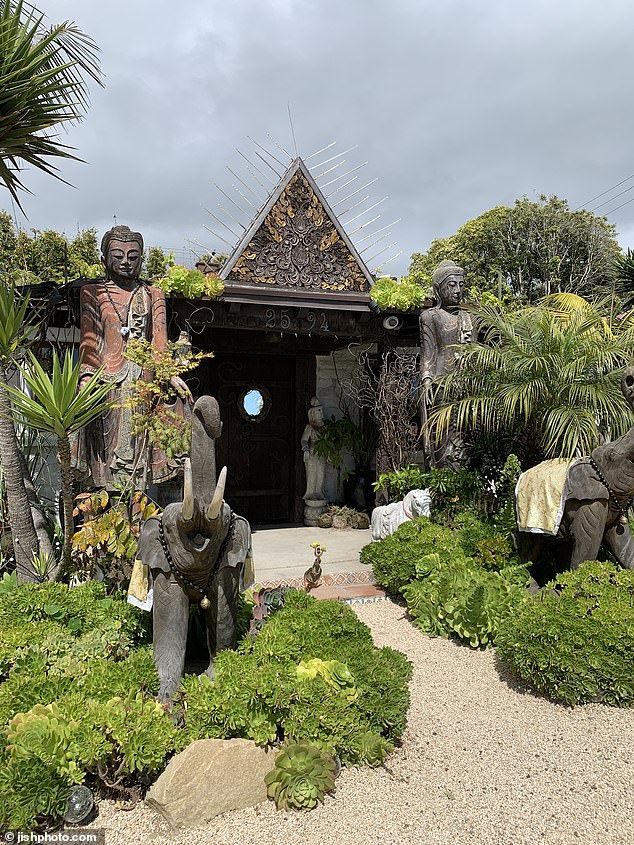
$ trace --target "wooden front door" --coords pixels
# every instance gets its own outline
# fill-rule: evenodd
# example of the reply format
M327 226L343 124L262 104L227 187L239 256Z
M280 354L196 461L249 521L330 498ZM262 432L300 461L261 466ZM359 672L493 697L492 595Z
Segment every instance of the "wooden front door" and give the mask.
M297 390L298 364L296 357L291 355L235 354L220 352L210 362L210 393L218 399L223 425L222 434L217 446L217 467L228 466L225 498L234 510L252 523L276 523L298 521L298 459L302 458L298 436Z

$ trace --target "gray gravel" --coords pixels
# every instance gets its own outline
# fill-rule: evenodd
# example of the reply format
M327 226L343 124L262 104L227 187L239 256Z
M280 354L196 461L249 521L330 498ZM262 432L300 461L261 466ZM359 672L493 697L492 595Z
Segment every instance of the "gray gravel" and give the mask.
M361 619L371 627L377 645L390 645L406 653L414 665L411 707L402 745L389 757L384 767L344 770L337 782L337 792L311 813L278 813L271 802L218 817L204 827L174 833L148 808L141 806L129 812L118 811L112 802L102 802L94 827L106 827L106 845L145 843L180 845L313 845L334 842L350 845L409 843L417 845L517 845L586 843L592 845L634 845L634 709L624 710L591 704L571 710L549 702L500 677L493 651L476 652L450 641L427 638L408 621L401 607L388 601L354 606Z

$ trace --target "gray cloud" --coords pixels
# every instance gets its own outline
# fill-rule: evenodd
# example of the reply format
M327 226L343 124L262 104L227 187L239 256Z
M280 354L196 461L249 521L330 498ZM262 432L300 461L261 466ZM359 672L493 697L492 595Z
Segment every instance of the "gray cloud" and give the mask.
M74 231L78 225L108 228L113 216L143 231L147 242L180 249L190 240L225 250L203 227L211 222L205 210L225 202L213 184L232 190L228 164L248 179L235 147L254 157L248 135L275 151L266 133L293 151L286 104L290 102L299 152L306 156L335 139L338 146L323 157L358 143L348 166L369 162L354 187L379 175L373 200L390 195L382 207L382 224L401 217L397 232L401 257L388 266L396 272L405 272L411 252L426 249L433 238L453 233L464 221L525 194L556 193L576 206L634 172L631 142L634 126L631 104L633 7L617 0L510 3L506 0L422 2L411 0L295 0L212 2L188 0L179 6L159 0L100 4L50 0L46 8L50 21L73 19L101 45L106 88L93 90L92 105L84 122L70 131L68 140L89 164L65 163L61 171L74 189L29 172L24 179L35 195L24 199L30 226ZM625 245L634 245L634 202L611 215ZM634 191L598 209L605 212L634 196Z

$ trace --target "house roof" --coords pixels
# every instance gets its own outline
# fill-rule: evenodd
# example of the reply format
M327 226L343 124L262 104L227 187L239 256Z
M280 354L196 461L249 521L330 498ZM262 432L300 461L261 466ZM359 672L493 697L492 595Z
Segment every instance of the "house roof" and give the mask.
M227 260L220 274L225 281L227 295L232 287L257 287L263 295L266 289L279 295L283 291L296 291L295 295L309 294L314 298L324 294L330 299L341 293L343 299L368 299L373 278L303 161L298 156L293 161Z

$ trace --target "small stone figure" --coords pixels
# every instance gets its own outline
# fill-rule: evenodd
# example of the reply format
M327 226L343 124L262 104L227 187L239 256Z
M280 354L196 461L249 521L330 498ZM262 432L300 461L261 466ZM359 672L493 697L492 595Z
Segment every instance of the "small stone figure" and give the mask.
M103 366L102 378L113 386L107 400L116 403L93 423L81 430L74 444L73 457L76 478L85 489L104 488L111 491L127 482L142 462L138 439L131 432L131 409L120 407L137 379L152 377L124 356L130 339L146 339L160 352L167 348L166 304L164 291L142 282L139 277L143 254L143 239L140 233L131 231L127 226L117 225L104 234L101 244L102 260L105 270L105 280L83 285L80 295L80 332L81 386L96 371ZM164 454L155 448L149 461L152 482L159 483L173 477L176 471L174 467L170 467ZM174 377L170 384L180 396L192 399L189 390L182 378Z
M432 280L436 306L422 311L420 319L421 367L421 416L424 424L433 405L443 398L438 390L434 392L434 381L454 369L459 353L455 346L471 342L473 326L470 315L461 306L464 290L464 270L451 261L446 260L441 262L433 273ZM435 446L433 433L427 451L432 466L458 470L465 462L464 441L455 427L451 426Z
M308 422L302 435L301 441L306 473L306 491L303 497L306 504L305 513L305 524L315 526L321 513L323 513L327 505L324 488L326 465L326 458L315 454L314 445L319 439L324 425L323 410L318 397L312 397L308 414Z
M374 508L371 519L372 541L379 541L392 534L404 523L414 518L421 516L430 517L431 498L429 489L409 491L403 500Z
M304 586L306 593L317 587L321 584L322 569L321 564L322 555L326 552L326 547L317 542L314 542L310 544L314 552L314 561L311 567L308 568L304 574Z

